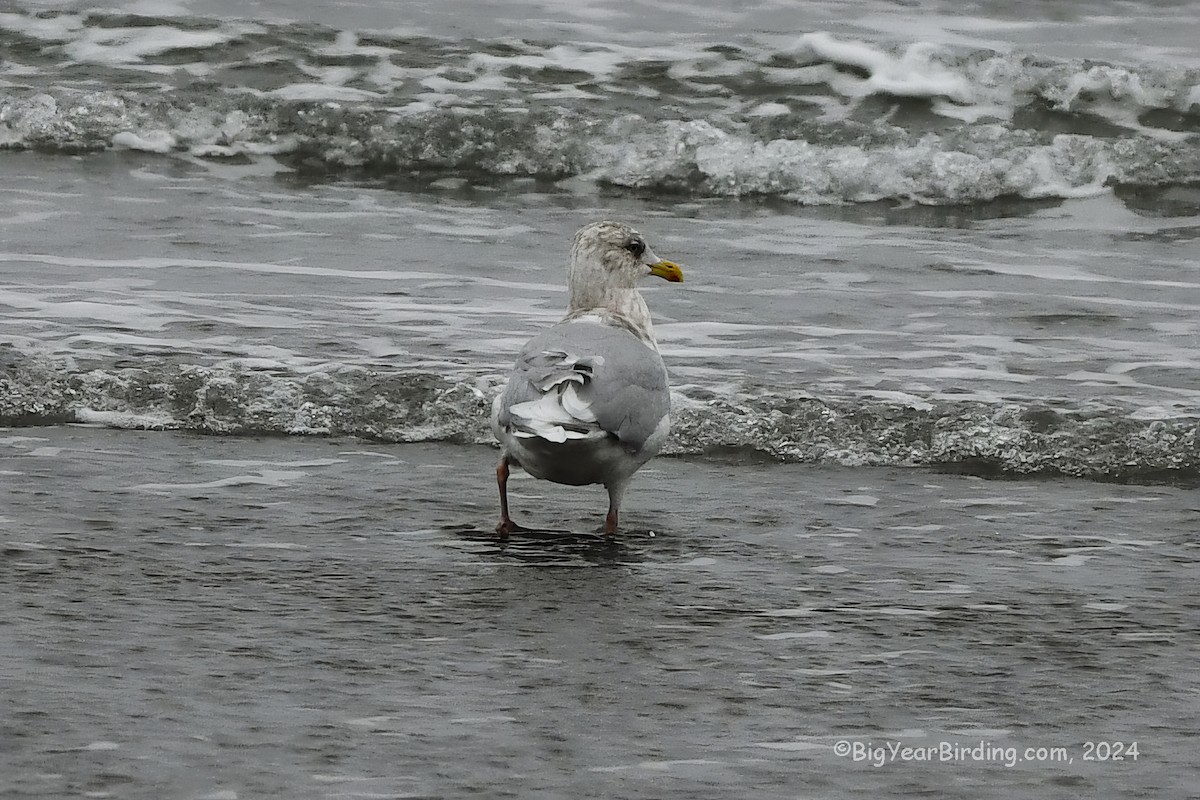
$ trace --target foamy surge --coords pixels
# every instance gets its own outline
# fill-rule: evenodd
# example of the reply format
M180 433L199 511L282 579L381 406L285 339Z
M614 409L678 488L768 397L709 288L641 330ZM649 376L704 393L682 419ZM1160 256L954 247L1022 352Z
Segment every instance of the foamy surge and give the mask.
M62 14L0 14L0 26L15 42L0 72L0 147L74 153L120 148L193 158L279 158L284 169L481 180L518 176L722 197L771 196L809 204L905 200L939 204L980 203L999 197L1075 197L1125 185L1185 185L1200 180L1200 72L1167 64L1103 64L910 42L865 42L801 32L788 47L629 48L607 43L542 44L528 41L459 42L378 32L340 31L280 24Z
M853 398L820 399L798 393L766 393L745 386L734 398L678 392L673 400L674 425L667 453L694 456L751 451L782 462L809 462L848 465L930 465L975 473L1011 476L1066 475L1115 481L1195 483L1200 480L1200 422L1193 418L1138 420L1122 409L1058 410L1042 405L990 405L973 402L943 403L920 408ZM219 435L339 435L391 442L443 441L465 443L492 443L488 417L500 375L463 380L425 372L386 373L350 368L301 376L228 368L189 366L73 371L56 361L9 352L0 371L0 425L37 425L78 422L125 428L189 430Z

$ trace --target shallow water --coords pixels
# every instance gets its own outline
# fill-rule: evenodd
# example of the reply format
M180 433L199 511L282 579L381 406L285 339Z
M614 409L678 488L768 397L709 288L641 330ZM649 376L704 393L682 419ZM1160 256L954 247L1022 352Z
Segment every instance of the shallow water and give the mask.
M1192 672L1196 653L1195 500L1190 491L1062 481L1007 483L902 470L858 470L663 459L648 467L629 496L626 533L610 544L597 535L604 495L516 480L512 500L521 521L561 532L494 539L488 448L436 445L378 446L350 440L222 438L67 427L4 432L0 467L6 474L2 659L10 677L3 787L7 796L233 797L524 796L722 797L739 790L767 797L857 797L863 792L942 792L952 785L979 797L1186 797L1196 776L1189 741L1199 721ZM999 755L984 761L872 763L834 755L837 741L924 747L985 742ZM1002 763L1008 747L1067 747L1073 763ZM1137 761L1086 761L1086 741L1138 741Z
M0 418L23 421L79 420L137 427L185 427L217 433L345 433L387 440L491 441L486 419L490 397L522 342L563 313L562 252L579 220L610 216L638 218L657 250L686 263L686 283L645 287L675 391L674 453L702 453L718 447L751 448L784 460L863 464L959 464L970 470L1081 475L1120 480L1197 481L1197 284L1192 219L1140 216L1110 196L1040 207L1016 204L959 211L854 207L828 211L740 205L718 199L663 203L589 193L569 195L511 186L511 191L403 193L356 183L306 185L220 166L125 153L91 156L84 163L25 153L4 159L4 193L21 212L6 226L0 260L10 281L0 297L10 311Z
M1197 701L1196 485L1200 485L1199 254L1200 17L1188 3L753 3L732 14L716 3L488 2L435 5L140 0L99 11L75 2L19 0L0 9L0 418L0 658L7 714L0 714L0 795L19 797L730 797L968 794L974 797L1192 797ZM513 478L513 513L542 532L497 542L488 407L520 344L563 313L563 264L572 232L598 217L632 221L659 254L685 264L686 283L645 285L673 390L669 452L634 480L616 543L596 537L605 496ZM1067 761L1035 761L1028 748L1062 748Z
M569 203L540 194L478 200L392 193L359 185L287 190L271 178L222 181L220 172L135 156L93 158L84 175L71 163L33 156L8 160L4 193L25 212L9 223L2 260L11 281L5 297L31 327L29 341L88 364L128 358L207 362L232 358L258 369L373 368L502 372L524 339L561 316L565 299L561 262L576 221L606 213L601 197ZM829 215L763 212L747 215L727 204L686 203L640 211L659 248L687 263L687 284L646 286L657 320L655 331L679 384L720 382L747 391L802 386L816 395L907 400L1061 401L1076 406L1092 400L1194 413L1200 406L1194 355L1200 294L1190 237L1180 242L1177 220L1144 220L1108 197L960 227L915 224L873 209ZM102 242L103 258L87 253Z

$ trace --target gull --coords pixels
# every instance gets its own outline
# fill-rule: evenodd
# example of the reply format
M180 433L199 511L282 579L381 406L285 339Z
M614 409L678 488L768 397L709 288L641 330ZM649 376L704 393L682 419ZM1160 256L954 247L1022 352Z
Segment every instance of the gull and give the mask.
M493 402L492 427L503 452L496 469L501 519L496 529L501 538L521 529L509 516L507 489L510 467L519 466L534 477L566 485L604 484L610 501L604 527L607 536L616 534L621 500L631 476L663 447L670 429L670 398L667 373L654 337L649 310L637 286L639 280L651 275L673 282L684 280L680 265L658 258L637 231L622 222L600 221L582 227L574 238L568 271L568 311L563 320L531 339L521 350L506 386Z

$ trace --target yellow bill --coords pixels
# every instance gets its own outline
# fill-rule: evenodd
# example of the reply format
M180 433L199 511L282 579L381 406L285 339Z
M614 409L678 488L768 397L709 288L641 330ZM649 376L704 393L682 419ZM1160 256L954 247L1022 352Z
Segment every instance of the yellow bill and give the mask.
M650 271L652 275L662 278L670 282L683 282L683 273L681 267L677 264L673 262L665 260L661 260L650 265Z

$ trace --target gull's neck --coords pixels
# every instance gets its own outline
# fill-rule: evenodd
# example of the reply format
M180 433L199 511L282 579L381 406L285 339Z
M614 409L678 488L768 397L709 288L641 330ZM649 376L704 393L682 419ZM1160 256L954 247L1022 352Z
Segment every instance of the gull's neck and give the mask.
M620 252L595 246L591 243L577 239L573 247L568 272L568 301L567 320L594 314L607 322L628 329L649 346L657 350L648 306L635 285L639 276L625 273L613 259L620 257Z
M571 285L566 319L575 319L583 316L594 315L628 329L651 347L658 348L654 337L649 308L637 288L582 286Z

